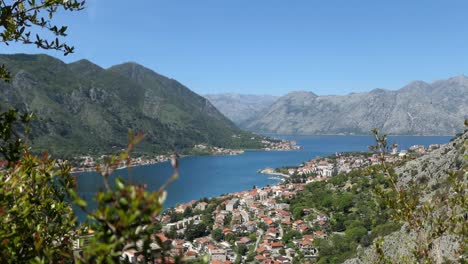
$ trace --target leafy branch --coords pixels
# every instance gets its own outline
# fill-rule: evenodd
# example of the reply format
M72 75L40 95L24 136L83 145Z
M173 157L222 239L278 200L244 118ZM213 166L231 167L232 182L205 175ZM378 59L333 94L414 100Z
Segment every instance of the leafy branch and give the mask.
M381 136L376 128L373 132L377 145L370 148L379 152L382 166L386 178L391 184L391 188L376 188L375 192L377 196L382 197L383 205L392 211L392 219L399 222L407 225L407 230L416 233L416 246L413 251L413 261L407 256L399 261L412 262L416 259L418 263L440 263L444 262L441 251L441 237L446 236L452 236L459 243L459 247L456 253L458 256L458 261L467 261L464 257L466 252L464 246L466 241L467 229L467 223L465 218L466 210L466 191L467 187L466 180L468 174L466 166L459 171L449 173L444 188L435 195L429 195L427 184L417 183L412 179L405 188L397 183L398 177L386 161L385 156L388 147L386 135ZM391 263L390 257L385 255L383 248L383 239L375 241L374 245L380 263ZM466 139L463 144L468 145ZM420 199L426 195L425 200Z
M85 0L42 0L38 1L34 0L18 0L10 2L0 0L0 42L8 46L11 42L17 42L23 44L32 44L41 49L62 51L65 56L74 52L74 47L66 44L59 39L67 36L67 26L61 26L53 24L52 20L57 11L61 10L70 11L78 11L83 9L85 4ZM0 65L0 79L7 81L11 81L11 75L4 65ZM52 35L49 37L42 37L40 33L45 33Z

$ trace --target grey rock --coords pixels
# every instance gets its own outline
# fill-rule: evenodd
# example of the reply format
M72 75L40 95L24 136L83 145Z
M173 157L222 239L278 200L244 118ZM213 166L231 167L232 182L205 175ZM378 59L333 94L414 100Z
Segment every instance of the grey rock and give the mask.
M354 93L342 96L318 96L309 92L296 92L290 93L280 98L270 106L244 122L240 125L252 131L282 134L369 134L373 128L378 128L388 134L411 135L453 135L463 130L463 121L468 115L468 78L462 75L445 80L437 81L430 84L420 81L415 81L396 91L377 89L363 93Z
M466 132L449 143L417 159L410 161L394 170L399 175L397 185L403 187L408 186L409 182L413 181L417 184L427 184L426 192L421 194L421 202L430 201L437 192L444 192L444 187L442 183L448 178L450 172L458 172L467 167L468 159L464 158L468 153L468 132ZM407 223L405 223L400 230L384 237L382 248L385 256L390 257L393 263L418 263L413 257L412 250L417 246L417 235L412 231L408 232ZM441 263L445 260L452 261L449 263L456 263L458 256L457 250L460 248L460 238L448 233L444 233L434 241L431 255L436 262ZM355 258L345 261L345 264L378 263L378 256L374 246L359 249ZM437 208L432 214L444 213L443 207ZM467 178L465 173L464 181L466 182ZM406 258L406 262L401 260Z
M218 110L231 120L238 125L240 125L257 114L263 110L267 108L276 101L280 97L269 95L249 95L230 93L226 93L224 94L212 94L204 95Z

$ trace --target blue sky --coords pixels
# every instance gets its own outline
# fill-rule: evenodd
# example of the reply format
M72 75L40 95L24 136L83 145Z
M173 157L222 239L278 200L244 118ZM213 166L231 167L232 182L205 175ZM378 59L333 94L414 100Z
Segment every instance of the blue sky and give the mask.
M371 0L325 0L321 1L305 0L301 1L271 0L139 0L135 1L109 0L89 0L87 10L74 14L60 14L57 20L69 26L68 43L75 46L77 53L65 57L53 52L48 53L70 62L85 58L105 67L128 61L140 63L162 74L178 80L200 94L228 92L282 95L294 90L309 90L321 95L367 91L375 88L398 89L413 80L431 81L468 73L468 0L379 1ZM43 52L34 48L14 45L9 47L2 46L0 53L36 53Z

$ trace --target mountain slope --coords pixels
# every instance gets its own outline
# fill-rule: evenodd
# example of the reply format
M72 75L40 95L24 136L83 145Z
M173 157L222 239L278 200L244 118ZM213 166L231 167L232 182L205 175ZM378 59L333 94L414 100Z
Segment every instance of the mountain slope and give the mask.
M98 154L106 153L126 146L128 129L141 130L146 134L145 141L139 145L139 152L151 152L182 151L191 148L195 144L204 143L224 147L244 147L249 148L260 147L258 139L252 139L252 134L240 130L204 98L194 93L181 84L134 63L128 63L104 69L87 60L83 60L68 64L47 55L33 55L18 54L14 55L0 55L0 64L5 64L12 73L13 78L11 83L0 82L0 102L3 110L11 106L36 113L38 118L32 125L33 133L30 138L36 151L49 150L62 156L68 156L91 153Z
M367 93L354 93L343 96L318 96L309 92L294 92L280 98L272 105L241 125L246 128L253 131L284 134L367 134L376 127L391 134L426 135L452 135L463 130L463 119L468 115L468 78L464 76L458 76L445 80L438 81L430 84L421 81L413 82L397 91L378 89L373 90Z
M230 93L224 94L213 94L205 95L206 98L222 113L231 120L238 125L240 125L260 112L268 107L275 102L278 98L277 96L267 95L249 95Z
M431 248L430 254L433 258L442 261L439 263L464 263L460 257L460 253L467 253L458 251L463 246L460 241L466 240L466 211L462 208L457 207L446 201L442 203L437 203L436 196L450 196L454 195L454 191L449 189L450 184L449 177L451 173L457 175L456 182L462 182L466 185L468 178L468 132L465 132L447 144L427 154L396 168L395 172L399 175L397 185L407 189L410 184L424 185L427 184L427 188L420 195L420 205L427 201L438 206L430 211L430 216L444 214L443 220L449 220L451 224L449 229L439 229L441 234L435 233L437 238L433 241L434 247ZM403 226L400 230L383 237L382 246L382 251L385 256L389 257L392 263L400 263L403 256L407 257L407 263L415 263L418 261L413 257L413 252L417 247L420 240L415 230L409 230L407 222ZM379 257L374 246L366 248L360 248L356 257L348 260L344 263L351 264L378 263ZM447 211L446 206L459 209L465 213L457 216L464 220L459 221L453 220ZM455 223L465 226L463 233L464 237L457 237L451 228L454 228ZM427 234L431 228L440 228L437 223L436 218L425 219L434 226L424 223ZM460 199L459 204L463 203ZM466 188L462 191L466 192Z

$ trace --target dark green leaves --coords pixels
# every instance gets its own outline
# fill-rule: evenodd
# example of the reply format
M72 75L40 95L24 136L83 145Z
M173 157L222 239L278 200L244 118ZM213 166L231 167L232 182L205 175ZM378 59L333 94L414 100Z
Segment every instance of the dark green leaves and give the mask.
M73 0L66 1L60 0L43 0L39 1L23 0L18 0L11 3L4 1L0 1L0 43L7 45L11 42L19 42L23 44L35 44L38 48L45 49L50 49L60 51L66 56L74 51L74 47L68 45L59 41L59 37L66 37L67 26L58 26L52 24L53 14L59 10L78 11L84 8L85 1ZM34 40L30 38L31 32L52 33L56 39L48 39L42 37L37 33ZM0 79L9 80L10 78L8 71L2 66L0 69Z

